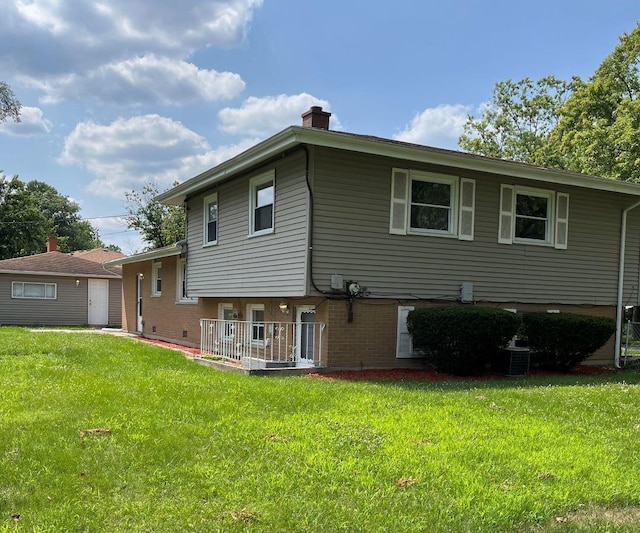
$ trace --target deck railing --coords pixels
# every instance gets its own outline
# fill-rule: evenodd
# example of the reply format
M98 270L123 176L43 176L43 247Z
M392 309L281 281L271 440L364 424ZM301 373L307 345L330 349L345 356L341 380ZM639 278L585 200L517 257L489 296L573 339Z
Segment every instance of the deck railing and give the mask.
M324 324L315 322L258 322L231 320L201 319L201 352L203 356L218 357L224 360L237 363L246 368L291 367L297 366L316 367L322 366L322 357Z

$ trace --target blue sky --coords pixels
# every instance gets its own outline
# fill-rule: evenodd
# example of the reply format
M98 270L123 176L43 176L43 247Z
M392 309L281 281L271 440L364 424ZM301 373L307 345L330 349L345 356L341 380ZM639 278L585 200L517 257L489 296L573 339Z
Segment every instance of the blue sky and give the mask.
M312 105L320 105L332 112L332 128L454 149L465 118L489 100L495 82L508 79L539 78L549 74L566 79L576 75L587 78L616 45L619 36L634 29L640 16L637 0L539 0L531 3L508 0L471 0L374 2L361 0L107 0L1 0L0 80L9 83L23 106L22 122L0 124L0 168L7 175L47 182L80 204L82 216L91 219L105 242L119 245L126 254L142 250L143 243L117 216L124 214L124 193L155 179L160 190L192 177L291 124L301 124L300 115Z

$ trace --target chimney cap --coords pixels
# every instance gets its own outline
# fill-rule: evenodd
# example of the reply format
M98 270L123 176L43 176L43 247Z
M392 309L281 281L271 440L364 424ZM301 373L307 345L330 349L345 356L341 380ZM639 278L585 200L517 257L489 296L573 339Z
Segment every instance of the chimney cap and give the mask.
M310 109L301 115L303 122L303 127L314 128L328 130L329 128L329 119L332 113L324 111L321 106L311 106Z

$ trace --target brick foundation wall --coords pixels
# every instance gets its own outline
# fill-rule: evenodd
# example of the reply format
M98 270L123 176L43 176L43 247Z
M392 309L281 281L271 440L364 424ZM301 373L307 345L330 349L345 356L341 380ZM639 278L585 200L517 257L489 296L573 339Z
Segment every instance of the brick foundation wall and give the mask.
M328 316L327 324L328 366L332 368L349 368L353 369L376 368L404 368L419 367L423 365L423 361L419 359L396 359L398 305L412 305L417 308L433 306L439 304L410 301L400 303L396 301L367 299L354 301L353 321L349 324L347 302L339 300L327 300ZM501 303L482 305L507 309L515 309L519 312L557 310L564 312L607 317L615 319L615 306L584 306ZM612 365L614 357L614 335L608 342L586 361L587 364L600 365Z
M196 304L176 303L176 273L177 257L162 258L163 276L162 296L151 297L152 261L123 265L123 328L131 333L136 331L136 313L137 273L143 273L143 335L188 346L200 347L200 318L218 318L218 306L222 303L230 303L241 313L240 320L246 320L246 309L248 304L263 304L265 308L265 321L294 322L296 317L295 308L302 305L314 305L316 309L316 322L326 324L322 353L323 367L361 369L367 368L420 367L425 363L420 359L396 359L398 305L412 305L417 308L438 305L433 303L376 299L355 300L353 308L353 322L348 322L348 308L346 300L331 300L320 298L293 299L289 298L200 298ZM615 318L615 306L601 306L537 305L508 303L482 305L493 307L515 309L520 312L556 309L560 311ZM614 356L614 337L588 360L589 364L612 365ZM284 314L278 309L282 300L289 304L290 314Z

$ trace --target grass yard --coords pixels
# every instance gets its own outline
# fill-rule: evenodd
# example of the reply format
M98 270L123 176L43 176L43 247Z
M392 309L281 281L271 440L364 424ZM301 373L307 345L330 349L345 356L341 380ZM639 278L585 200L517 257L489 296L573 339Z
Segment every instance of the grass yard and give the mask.
M18 328L0 328L0 532L323 532L637 532L640 528L640 375L636 371L603 376L529 378L486 382L377 383L311 379L307 377L263 378L226 374L189 362L182 354L120 337L80 333L31 332Z

